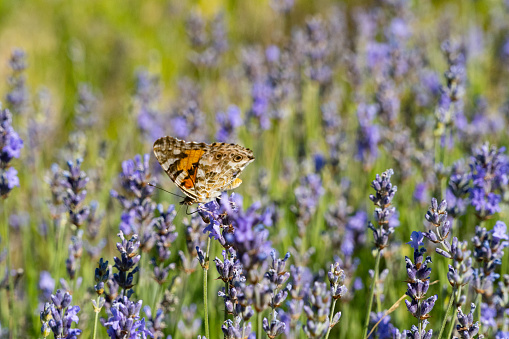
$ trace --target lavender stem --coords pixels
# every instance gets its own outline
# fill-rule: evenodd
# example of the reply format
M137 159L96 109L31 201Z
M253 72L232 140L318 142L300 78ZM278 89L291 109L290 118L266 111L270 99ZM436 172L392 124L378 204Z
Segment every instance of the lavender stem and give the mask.
M448 333L447 338L451 338L455 327L455 324L457 317L453 316L451 320L451 322ZM461 286L459 286L455 297L455 304L457 304L461 295Z
M97 326L98 320L100 309L98 310L94 310L95 312L94 328L93 335L93 339L96 339ZM98 296L96 302L98 306L100 303L100 296Z
M452 307L453 302L455 298L456 294L455 295L456 291L453 287L448 306L446 310L445 316L442 322L442 323L438 337L438 339L441 339L443 333L445 329L445 325L446 325L449 314ZM453 322L455 321L451 320L452 323L455 323ZM450 335L447 337L450 338Z
M205 334L207 338L210 338L209 328L208 309L208 301L207 303L208 296L207 289L208 267L209 260L210 242L210 237L209 235L207 242L207 246L205 262L203 278L203 288L204 308L204 312L205 330Z
M362 338L366 338L367 333L369 325L370 315L372 307L373 299L377 273L379 270L379 268L381 253L380 249L377 250L377 255L375 265L373 279L371 285L370 294L368 302L368 306L366 314L366 319L364 325L364 329Z
M334 313L335 307L337 300L338 299L334 299L333 302L330 315L329 323L329 327L326 334L325 339L328 339L330 332L332 328L331 324L332 324Z

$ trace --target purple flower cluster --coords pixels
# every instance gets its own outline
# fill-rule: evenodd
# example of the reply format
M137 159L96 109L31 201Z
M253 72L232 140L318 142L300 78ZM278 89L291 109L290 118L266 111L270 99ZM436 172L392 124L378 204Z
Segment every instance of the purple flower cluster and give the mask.
M446 199L448 202L447 212L451 217L456 218L465 214L469 203L470 181L471 177L470 172L466 167L462 161L460 161L453 164L446 191Z
M19 186L19 179L17 175L18 174L17 170L11 167L10 163L13 158L19 158L21 149L23 148L23 141L12 126L12 115L8 109L2 109L0 106L0 196L5 198L15 186Z
M192 12L187 21L187 34L191 43L193 50L189 58L197 67L210 68L216 67L220 62L220 58L228 49L227 30L226 32L224 14L220 11L209 24L209 30L207 30L207 24L201 14L197 12Z
M120 257L114 257L115 264L114 267L119 271L113 275L113 279L117 285L126 292L134 286L134 275L139 271L139 267L137 265L141 257L142 256L136 253L141 244L136 233L128 240L125 238L121 230L118 235L122 241L116 244L117 248L121 255Z
M227 108L226 112L220 112L216 114L216 121L219 126L219 128L216 134L216 139L220 142L234 142L237 138L237 128L241 126L243 122L240 108L236 106L232 105Z
M71 328L73 323L78 324L79 320L78 313L80 310L80 306L71 306L72 300L72 296L67 292L61 290L57 290L56 294L51 296L51 303L45 303L43 311L40 312L40 319L42 324L41 331L42 336L45 338L53 332L55 338L77 339L77 337L83 332L79 329Z
M151 74L147 71L142 69L136 72L136 84L135 93L133 99L134 108L133 109L137 117L138 126L147 139L152 141L164 135L164 126L160 120L159 107L158 107L161 88L158 76Z
M463 96L465 91L466 73L466 60L465 53L461 45L453 43L450 41L444 41L441 47L449 66L448 70L444 74L446 84L441 89L441 93L437 109L435 114L437 119L437 132L441 137L441 146L446 147L447 138L449 138L449 148L453 144L452 136L453 128L462 131L466 126L467 122L464 113L464 109ZM449 135L445 134L449 128Z
M406 293L411 299L410 301L404 300L408 310L420 323L430 317L429 313L433 308L437 299L437 295L430 297L425 300L429 285L429 277L431 273L431 268L427 265L432 262L430 257L424 257L425 248L421 248L423 236L422 233L413 231L410 244L414 250L414 261L407 257L405 257L407 273L408 278L407 283L408 288ZM431 338L432 330L430 330L422 337L427 338ZM415 332L412 328L411 332Z
M497 221L492 231L487 231L485 227L476 226L476 234L471 240L474 247L473 255L475 259L479 264L479 267L474 269L474 278L472 284L476 292L485 298L490 297L493 292L493 286L495 281L499 278L499 274L495 273L496 268L501 265L501 260L504 255L504 250L509 244L509 237L507 234L507 228L505 223L501 221Z
M450 222L447 218L447 203L444 199L439 205L438 202L435 198L431 198L431 205L425 216L426 221L430 224L430 229L422 235L430 241L436 244L440 243L444 245L447 250L451 249L447 241L446 241L449 235L451 227Z
M321 197L325 192L320 175L315 173L312 173L305 176L300 179L300 184L294 191L296 201L296 205L291 207L292 211L296 216L297 220L296 220L299 236L302 240L305 236L307 227L309 226L316 211Z
M368 105L360 102L357 109L357 117L359 122L359 126L357 134L357 148L356 159L362 162L365 168L370 168L378 156L378 145L380 142L380 129L378 125L373 122L377 113L377 109L375 105Z
M233 315L233 321L228 318L222 327L223 334L228 338L237 338L243 333L242 337L246 336L250 338L251 328L251 323L247 323L254 314L254 307L258 310L262 310L268 307L270 300L270 295L267 290L265 285L260 284L250 285L246 283L246 278L243 273L243 269L241 264L238 259L234 250L230 249L228 252L223 249L223 261L216 257L215 260L216 268L220 278L225 284L224 288L218 292L218 296L224 299L226 313ZM254 304L256 299L256 305Z
M29 93L26 82L25 70L27 69L26 54L22 49L14 49L12 52L11 57L9 61L9 65L13 73L8 78L8 82L10 89L6 96L6 101L8 105L14 113L23 115L27 112L29 105Z
M328 330L331 324L329 318L331 302L331 295L327 289L326 283L323 283L315 281L308 296L308 304L304 305L304 312L307 319L303 327L304 332L308 338L321 338ZM339 317L342 313L336 313L340 315L334 321L339 321Z
M175 225L173 223L176 213L174 205L170 205L166 211L164 211L162 205L158 204L157 209L160 216L154 220L153 226L155 231L154 241L157 254L155 258L153 258L152 262L154 266L154 279L160 284L164 283L168 277L169 271L175 269L175 263L165 264L165 262L170 258L171 252L170 248L178 235Z
M205 204L200 212L203 218L209 221L209 225L204 230L204 232L209 232L209 236L218 241L222 246L226 248L230 246L236 251L236 255L241 264L247 279L250 283L255 283L261 281L265 270L262 265L270 253L271 249L269 240L268 239L269 233L266 227L272 225L271 215L269 209L260 214L257 212L261 206L259 203L255 203L244 212L242 208L242 201L240 196L232 194L229 198L225 193L220 200L220 202L214 201Z
M346 137L345 133L341 130L342 122L340 114L339 114L337 105L334 101L330 101L321 106L322 118L322 127L324 131L327 145L327 149L329 153L329 162L334 172L337 173L346 167L346 162L342 156L347 152Z
M69 213L70 221L76 228L80 228L88 218L90 211L89 207L83 203L87 194L86 186L89 181L89 179L85 172L81 170L82 159L77 159L74 164L71 160L67 163L68 167L68 171L63 171L61 184L65 192L63 198L64 205L66 206Z
M119 201L123 209L119 228L123 233L128 234L134 233L141 234L141 239L142 249L146 251L150 250L154 244L153 223L156 205L151 198L154 190L153 186L148 185L152 178L149 168L149 155L146 154L142 157L138 155L132 160L130 159L122 162L122 171L119 176L119 182L121 189L121 193L111 189L110 195Z
M173 107L169 126L173 136L182 139L201 141L205 141L208 136L208 132L205 126L205 115L200 106L200 91L198 85L188 78L184 78L178 82L179 92L179 99ZM157 136L158 137L166 133L162 133ZM165 126L164 125L161 121L161 126Z
M501 193L509 182L508 174L509 172L509 163L505 154L505 148L498 148L487 143L476 149L475 149L470 163L472 186L470 189L470 197L471 205L476 209L476 214L481 220L485 220L494 214L500 211Z
M478 334L480 326L478 321L474 323L474 312L476 308L475 304L471 303L471 308L469 313L465 315L460 308L458 310L458 314L457 316L459 324L456 327L461 339L469 339L473 338Z
M381 250L387 246L389 235L394 232L395 223L392 219L396 212L396 208L391 204L397 190L397 186L393 186L391 182L391 177L394 173L391 168L380 175L377 174L371 185L375 192L375 194L370 194L370 199L375 206L375 213L374 211L375 221L379 228L375 228L370 222L368 226L373 232L376 247Z
M113 339L120 339L129 338L129 339L153 337L153 334L146 328L145 319L143 318L140 319L139 313L142 306L142 301L134 302L129 300L128 296L123 296L114 301L110 309L110 316L103 324L107 329L108 336Z

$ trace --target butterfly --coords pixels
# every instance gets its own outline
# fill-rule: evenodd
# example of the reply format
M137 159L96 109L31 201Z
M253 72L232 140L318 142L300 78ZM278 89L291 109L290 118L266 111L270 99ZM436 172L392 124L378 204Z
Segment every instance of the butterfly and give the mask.
M237 178L247 165L255 159L252 150L235 144L217 143L208 144L204 143L188 142L169 136L165 136L156 140L153 147L154 154L162 167L167 174L186 196L181 204L189 205L208 202L220 197L223 191L234 189L242 183L241 179Z

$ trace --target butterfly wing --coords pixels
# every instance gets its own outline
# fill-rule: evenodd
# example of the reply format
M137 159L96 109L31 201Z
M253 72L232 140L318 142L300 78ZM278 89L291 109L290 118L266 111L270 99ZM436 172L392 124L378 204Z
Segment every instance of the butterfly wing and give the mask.
M184 193L194 201L196 201L198 197L196 190L197 175L199 167L199 162L202 155L209 152L210 146L204 143L186 142L182 140L168 136L165 136L155 141L153 148L155 156L162 167L167 174Z
M246 166L254 160L254 156L251 150L235 144L214 143L208 146L210 146L208 151L202 155L199 162L196 179L195 193L200 201L208 201L220 196L222 191L238 187L242 181L236 177L244 170Z

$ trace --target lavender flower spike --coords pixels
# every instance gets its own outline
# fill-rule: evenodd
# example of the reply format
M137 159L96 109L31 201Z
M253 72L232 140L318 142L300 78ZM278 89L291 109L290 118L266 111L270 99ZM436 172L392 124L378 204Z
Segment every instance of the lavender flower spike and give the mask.
M460 338L465 339L469 339L475 337L479 331L479 322L474 323L474 312L476 308L475 304L472 302L470 312L466 316L461 309L458 309L458 320L459 324L456 327L459 334L460 334Z
M405 257L407 273L408 278L407 283L408 288L406 294L411 297L411 301L405 300L405 303L410 313L420 322L430 317L429 313L433 308L437 299L437 295L425 299L427 291L429 287L429 277L431 273L431 268L427 265L432 262L429 256L425 260L423 255L426 250L425 248L421 248L423 236L421 232L416 232L412 232L410 245L414 248L414 262L412 262L410 258Z
M19 158L21 149L23 148L23 141L12 127L12 117L11 112L7 109L1 109L1 102L0 105L0 197L6 197L15 186L19 186L19 180L17 176L17 170L10 166L10 163L13 158Z

